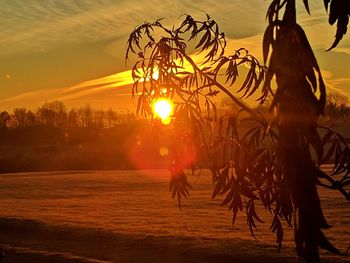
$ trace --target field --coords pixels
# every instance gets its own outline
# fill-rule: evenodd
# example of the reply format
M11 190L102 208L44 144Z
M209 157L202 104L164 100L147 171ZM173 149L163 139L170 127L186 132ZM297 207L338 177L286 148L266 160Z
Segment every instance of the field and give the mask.
M271 216L262 210L263 224L259 224L256 234L258 241L250 236L243 213L233 227L231 221L231 212L220 206L220 200L211 200L212 182L208 173L203 172L200 177L189 175L189 179L195 189L191 193L191 197L184 201L182 211L179 210L175 200L171 199L168 189L169 176L167 170L146 170L142 171L43 172L39 173L5 174L0 175L0 242L6 254L4 262L173 262L296 262L292 239L292 231L287 229L282 253L278 253L275 242L275 237L269 229ZM328 221L333 227L325 233L343 253L350 245L350 204L337 193L321 188L320 193ZM350 262L350 256L334 256L327 253L322 253L323 262Z

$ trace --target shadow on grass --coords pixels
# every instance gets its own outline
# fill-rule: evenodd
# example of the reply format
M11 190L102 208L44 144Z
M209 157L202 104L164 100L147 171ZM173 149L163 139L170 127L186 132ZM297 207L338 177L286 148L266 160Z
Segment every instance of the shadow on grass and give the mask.
M158 236L115 233L100 229L66 226L49 225L35 220L11 218L0 218L0 241L6 253L5 262L55 262L59 263L64 262L78 263L85 262L153 262L164 262L168 263L177 262L189 262L193 263L206 262L210 263L218 262L222 263L243 262L297 262L296 258L292 256L293 250L284 250L280 253L274 248L265 244L233 238L229 240L181 237L173 236Z

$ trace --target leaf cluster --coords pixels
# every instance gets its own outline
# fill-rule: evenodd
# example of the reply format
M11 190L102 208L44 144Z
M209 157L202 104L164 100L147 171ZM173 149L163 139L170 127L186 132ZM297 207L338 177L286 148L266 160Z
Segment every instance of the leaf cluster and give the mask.
M328 51L336 47L342 39L347 32L347 27L349 22L350 10L350 0L323 0L325 9L328 13L329 18L328 21L330 25L334 25L337 21L337 28L334 41L330 48L326 49ZM270 24L280 20L280 14L285 6L286 6L289 0L273 0L270 5L267 14L267 18ZM303 0L306 11L310 14L309 0Z
M269 24L265 31L263 39L263 52L264 62L266 63L269 57L269 67L263 87L263 93L262 102L267 96L269 91L271 91L271 82L274 76L276 76L278 87L270 108L273 108L279 104L282 96L287 93L298 93L299 98L304 101L305 111L313 110L317 115L322 114L326 100L326 94L325 85L318 64L311 47L303 30L296 22L294 17L295 9L289 8L285 1L273 1L270 7L267 15L269 19ZM286 8L285 14L282 20L277 17L283 6ZM320 93L319 98L316 97L316 92ZM310 105L313 109L307 109ZM269 51L271 46L272 52ZM290 112L290 109L285 110Z
M338 190L343 194L346 199L350 201L350 192L349 188L350 182L350 149L348 144L346 140L342 135L328 127L321 127L319 128L326 131L322 139L322 145L325 149L327 145L328 148L323 157L321 163L324 164L331 162L333 163L333 168L330 174L320 173L320 178L325 178L328 182L328 184L320 184L328 188Z
M327 12L329 7L329 19L328 21L330 25L333 25L336 21L337 23L337 28L335 38L335 40L331 46L328 50L330 50L336 47L347 32L347 26L349 22L350 10L350 1L348 0L324 0L324 5Z
M195 116L199 114L204 103L207 113L213 112L215 117L216 108L212 100L221 90L228 94L241 107L247 108L243 103L221 84L217 85L222 79L232 87L238 76L240 67L250 67L239 90L244 98L251 96L262 82L266 69L246 50L242 48L237 50L231 55L225 55L226 40L224 33L220 32L218 24L207 15L205 21L198 21L187 15L178 27L170 29L165 28L158 19L153 23L145 23L134 30L129 37L126 58L132 53L137 54L137 60L132 69L132 75L134 82L132 91L134 96L138 95L137 111L147 116L153 115L149 106L156 97L167 97L173 99L179 99L178 107L189 108ZM202 60L200 65L194 61L193 56L188 55L191 51Z
M220 195L223 196L222 206L227 206L233 212L233 223L234 223L238 212L245 208L247 221L250 231L253 236L258 222L262 222L255 209L255 204L258 200L265 209L273 215L273 220L271 226L271 230L276 233L276 241L281 249L284 232L282 221L286 221L287 225L291 226L292 214L293 209L289 194L283 182L283 170L276 154L276 145L278 138L278 134L275 124L267 121L261 113L245 116L244 112L239 112L238 114L224 118L220 118L219 126L217 135L210 148L212 164L211 169L214 175L214 179L215 185L213 193L213 198ZM244 131L239 128L244 123L249 123L248 127L252 127Z

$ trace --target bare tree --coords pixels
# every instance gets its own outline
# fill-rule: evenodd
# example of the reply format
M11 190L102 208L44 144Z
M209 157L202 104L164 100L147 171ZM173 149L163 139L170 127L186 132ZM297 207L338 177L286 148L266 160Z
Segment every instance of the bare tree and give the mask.
M328 116L332 117L335 119L341 119L343 120L350 116L350 109L348 105L348 97L345 95L339 93L331 92L327 97L326 109L325 110Z
M31 111L29 111L31 110L27 111L25 120L26 126L31 126L36 124L36 118L35 114Z
M59 127L59 126L63 126L66 122L67 118L67 111L66 107L63 102L59 101L51 101L53 102L46 103L41 107L42 111L46 113L47 121L54 126Z
M39 118L39 122L42 124L53 126L55 125L55 112L51 109L48 108L44 105L38 109L37 114Z
M13 115L12 117L14 124L15 127L24 127L26 122L26 112L27 112L25 108L15 108L13 111Z
M102 110L95 110L93 114L93 120L94 118L93 122L96 126L102 128L106 126L106 124L107 120L106 122L107 117L106 116L106 112Z
M0 114L0 127L7 127L9 122L11 118L10 114L6 111L2 111Z
M108 124L109 127L112 127L115 123L117 119L117 114L111 109L109 109L106 114L106 117Z
M87 105L79 109L78 110L78 115L80 119L81 125L83 127L91 127L91 126L93 122L93 111L90 105Z
M69 127L77 127L79 125L78 120L78 113L77 109L74 108L70 110L68 114L67 121L69 123L67 123Z

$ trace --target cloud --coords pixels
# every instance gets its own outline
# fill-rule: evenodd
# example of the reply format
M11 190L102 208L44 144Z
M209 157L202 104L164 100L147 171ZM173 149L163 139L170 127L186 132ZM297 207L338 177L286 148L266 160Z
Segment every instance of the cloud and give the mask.
M25 107L33 109L41 105L46 102L57 100L62 101L70 107L74 107L89 104L97 108L115 108L119 110L132 110L131 88L132 80L130 71L125 71L119 73L100 78L87 81L78 84L71 87L52 89L43 89L25 93L2 100L0 102L3 108L10 110L17 107Z
M114 38L126 38L132 29L143 22L165 17L165 23L171 25L178 22L178 17L183 14L190 14L201 19L205 11L218 21L222 29L230 37L240 38L254 35L262 32L265 26L264 19L266 10L268 5L268 1L250 0L248 4L246 0L226 0L218 1L204 0L200 1L190 0L181 0L177 1L169 0L102 0L98 1L92 0L79 1L61 0L49 0L45 1L29 0L24 2L20 0L13 0L9 1L0 1L0 40L1 56L24 52L38 52L57 47L77 43L83 43ZM318 20L311 20L310 24L319 22ZM313 14L313 19L317 14Z
M333 91L349 97L350 95L350 77L343 78L343 77L336 78L332 72L327 70L321 70L323 78L325 82L328 93Z
M48 0L44 1L28 0L24 2L20 0L13 0L9 1L0 1L0 42L1 56L8 56L14 54L29 52L40 52L62 46L100 41L106 39L125 39L134 27L145 21L151 21L165 16L164 23L171 25L178 22L178 17L183 14L190 14L201 19L206 12L216 19L228 37L235 38L250 37L262 33L266 25L265 15L269 2L260 0L249 0L249 4L246 0L226 0L218 1L204 0L200 1L190 0L101 0L97 1L93 0L78 1L64 0ZM307 14L303 6L302 1L298 1L299 20L302 25L310 28L309 33L316 46L328 47L333 39L335 29L327 25L327 15L323 5L320 1L310 3L311 16ZM118 43L119 51L124 49L119 41Z
M133 110L134 108L131 98L131 86L133 82L131 76L131 70L125 71L103 77L82 82L69 87L54 89L43 89L26 93L0 101L4 108L11 109L19 105L31 108L34 108L48 101L57 100L63 101L69 106L75 106L84 105L88 103L95 107L106 108L113 107L117 109L122 109ZM252 54L262 61L262 33L254 36L238 39L228 39L226 54L232 54L237 48L245 47ZM349 95L350 91L345 87L350 87L350 78L342 76L335 77L333 70L323 70L322 73L328 88L329 89ZM197 64L203 62L203 54L193 54L192 57Z
M120 37L132 29L130 27L142 10L138 5L130 5L126 2L116 4L111 1L104 1L100 2L92 1L85 1L80 3L69 1L47 1L39 3L38 1L27 1L24 3L21 1L0 2L0 8L4 13L1 19L1 23L4 30L0 30L1 46L3 50L2 54L9 54L22 51L40 51L68 44L90 42L113 37Z
M81 1L59 0L49 0L45 1L29 0L24 2L19 0L0 1L0 56L9 56L13 54L42 51L62 46L100 41L108 39L118 39L103 47L101 51L110 54L115 54L125 49L124 43L132 29L143 22L165 17L164 24L169 25L179 22L178 16L187 13L200 19L204 17L204 11L211 15L219 24L228 37L227 53L231 53L241 47L245 47L262 62L262 51L261 47L263 32L267 23L264 19L266 9L269 3L261 0L234 0L213 1L209 0L196 1L192 0L181 0L177 1L169 0L89 0ZM70 105L80 105L88 103L95 103L102 107L110 105L117 107L132 107L131 98L129 101L131 80L126 77L130 72L126 71L96 79L86 81L70 87L54 89L43 89L22 94L0 101L1 105L6 108L13 108L19 105L34 107L55 99L61 100ZM306 13L302 5L302 1L298 1L299 19L300 23L304 28L314 49L325 50L333 40L335 28L327 25L327 15L321 1L310 2L311 16ZM325 78L331 88L344 90L346 93L350 93L346 88L350 86L349 79L344 76L335 76L334 70L328 69L329 73ZM350 41L348 35L337 50L350 54L350 47L345 44ZM194 56L197 61L201 60L200 56Z

